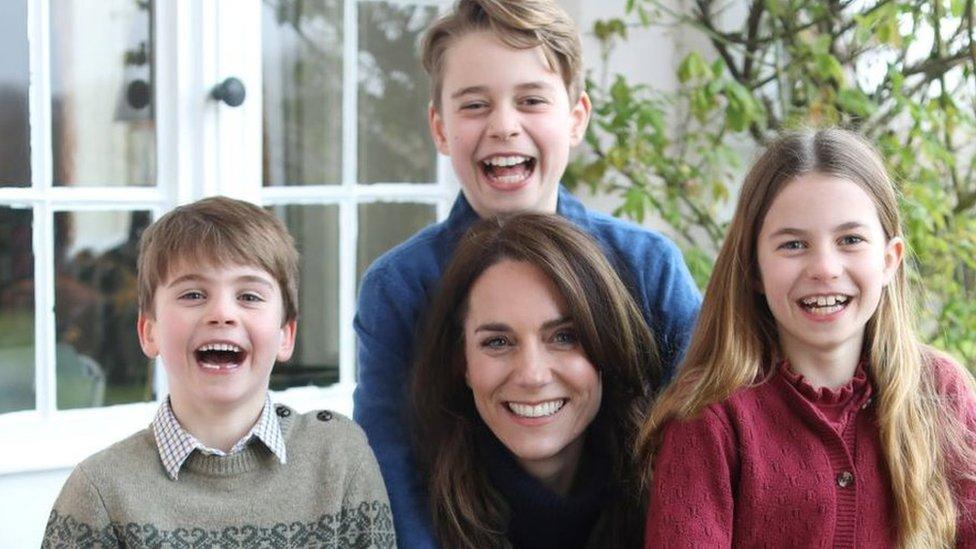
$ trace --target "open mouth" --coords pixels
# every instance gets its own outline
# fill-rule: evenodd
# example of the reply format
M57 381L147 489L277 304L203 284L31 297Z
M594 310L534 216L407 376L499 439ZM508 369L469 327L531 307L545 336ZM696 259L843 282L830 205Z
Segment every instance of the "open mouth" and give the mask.
M560 410L566 403L569 399L554 399L536 404L532 404L513 402L507 402L506 404L509 410L514 414L520 417L529 418L536 418L552 416Z
M485 176L491 183L503 186L516 185L526 180L534 171L537 162L535 158L521 155L496 155L481 161L480 165Z
M247 352L242 349L238 346L230 343L209 343L201 346L194 353L196 360L201 367L212 370L231 369L240 365L246 358Z
M798 301L799 306L812 314L820 316L826 316L840 311L848 306L852 296L841 294L833 294L831 295L822 295L810 296L803 298Z

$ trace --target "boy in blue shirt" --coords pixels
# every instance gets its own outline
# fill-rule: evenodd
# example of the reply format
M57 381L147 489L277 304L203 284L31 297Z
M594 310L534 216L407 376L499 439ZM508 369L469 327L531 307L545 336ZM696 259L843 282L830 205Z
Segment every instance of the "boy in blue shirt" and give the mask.
M452 11L433 24L424 35L422 58L431 80L430 130L439 153L448 155L463 189L446 220L423 230L378 259L363 276L355 325L358 337L358 384L354 397L354 418L362 425L375 452L389 492L398 539L405 548L435 547L425 492L410 449L406 395L415 331L459 238L476 219L527 211L550 212L568 218L596 239L628 283L656 337L666 371L669 376L689 339L701 298L675 245L658 233L590 211L558 184L568 162L570 149L583 139L592 106L583 88L580 37L575 25L554 0L460 0Z

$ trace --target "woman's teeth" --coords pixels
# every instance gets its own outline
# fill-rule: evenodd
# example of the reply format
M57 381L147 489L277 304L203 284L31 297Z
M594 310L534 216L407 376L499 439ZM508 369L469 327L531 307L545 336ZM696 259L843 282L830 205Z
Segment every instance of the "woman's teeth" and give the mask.
M540 403L535 405L512 402L507 403L510 410L516 415L521 417L534 418L550 416L556 413L562 408L566 401L565 399L558 399Z

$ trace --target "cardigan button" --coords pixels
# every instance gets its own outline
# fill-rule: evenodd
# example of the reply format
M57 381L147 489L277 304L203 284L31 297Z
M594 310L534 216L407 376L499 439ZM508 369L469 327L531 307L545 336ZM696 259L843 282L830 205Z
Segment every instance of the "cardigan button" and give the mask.
M837 476L836 481L841 488L845 488L853 484L854 480L854 475L848 471L844 471Z
M276 407L276 414L280 417L281 417L285 418L290 416L291 415L291 411L286 407L282 405L280 405Z
M328 411L319 411L316 416L318 420L323 421L323 422L330 421L333 417L332 413Z
M865 410L871 405L873 401L873 397L869 397L864 403L861 407L861 410Z

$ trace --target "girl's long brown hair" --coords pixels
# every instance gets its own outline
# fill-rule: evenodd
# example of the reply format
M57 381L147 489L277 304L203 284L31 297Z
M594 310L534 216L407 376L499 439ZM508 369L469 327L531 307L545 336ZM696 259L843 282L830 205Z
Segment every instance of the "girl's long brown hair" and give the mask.
M722 401L736 391L762 379L767 367L779 354L776 324L758 287L760 276L757 260L756 242L763 220L778 192L803 174L822 173L856 183L873 199L887 240L903 235L895 190L875 149L856 134L838 129L786 133L766 148L745 179L731 226L716 261L713 275L707 287L697 327L678 377L657 399L640 433L637 448L638 458L649 479L653 458L668 420L693 418L708 405ZM895 501L900 543L910 547L954 546L958 510L954 502L949 462L974 464L971 439L937 391L931 363L935 356L919 342L914 322L916 309L905 268L900 268L883 293L877 310L867 324L864 345L877 391L877 420ZM960 368L960 375L973 390L972 376Z
M660 382L662 371L654 340L637 305L600 249L589 237L560 217L537 214L521 214L503 221L487 219L476 224L461 240L433 298L421 336L411 386L414 439L425 471L435 529L443 547L491 548L509 545L504 536L508 519L508 507L488 481L484 466L478 462L475 433L480 420L465 379L464 326L469 290L487 268L505 259L534 264L554 282L567 306L566 315L573 319L584 353L601 374L603 396L598 414L589 429L599 429L613 463L610 477L621 497L607 503L612 523L606 545L614 547L636 546L642 543L645 502L641 473L633 459L632 448L649 404L650 391Z

